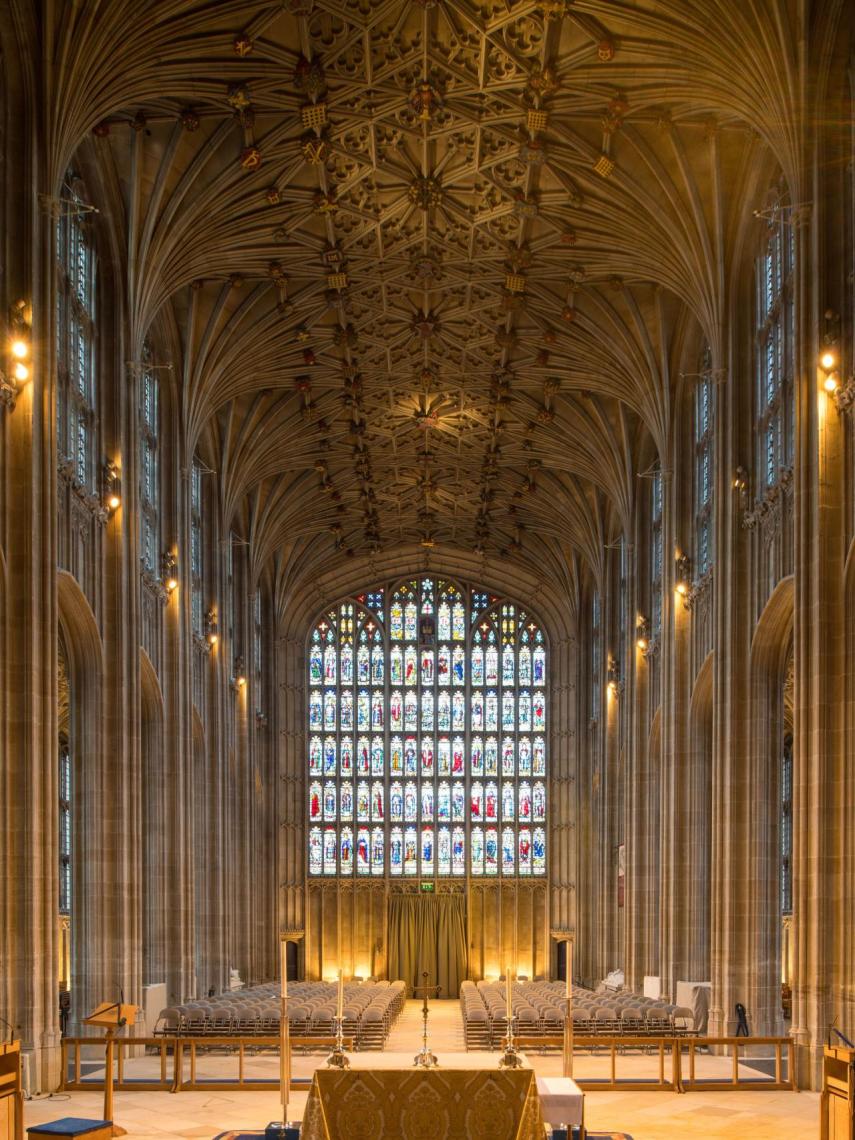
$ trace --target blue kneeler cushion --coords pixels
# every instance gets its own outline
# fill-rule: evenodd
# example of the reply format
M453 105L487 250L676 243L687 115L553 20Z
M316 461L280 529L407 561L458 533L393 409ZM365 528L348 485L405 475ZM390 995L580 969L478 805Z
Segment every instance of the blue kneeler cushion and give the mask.
M72 1137L81 1136L91 1132L112 1126L112 1121L88 1119L88 1118L66 1117L54 1121L28 1127L27 1132L34 1132L59 1136Z

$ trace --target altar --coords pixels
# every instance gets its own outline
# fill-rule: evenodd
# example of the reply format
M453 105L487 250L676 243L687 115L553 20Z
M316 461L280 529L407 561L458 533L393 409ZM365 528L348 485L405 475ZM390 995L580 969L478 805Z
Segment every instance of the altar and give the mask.
M511 1140L542 1140L544 1128L534 1071L525 1063L518 1069L499 1070L496 1053L438 1054L438 1068L415 1068L411 1054L397 1053L349 1054L350 1069L316 1069L303 1118L301 1140L374 1140L378 1137L393 1137L397 1140L494 1140L499 1136Z

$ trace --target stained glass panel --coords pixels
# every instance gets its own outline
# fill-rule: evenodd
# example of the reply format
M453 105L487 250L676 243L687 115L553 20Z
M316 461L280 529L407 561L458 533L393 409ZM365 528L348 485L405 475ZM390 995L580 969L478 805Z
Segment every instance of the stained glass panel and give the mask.
M544 876L546 872L546 646L539 624L513 603L427 576L348 598L326 612L311 631L307 645L308 855L308 873L313 876Z

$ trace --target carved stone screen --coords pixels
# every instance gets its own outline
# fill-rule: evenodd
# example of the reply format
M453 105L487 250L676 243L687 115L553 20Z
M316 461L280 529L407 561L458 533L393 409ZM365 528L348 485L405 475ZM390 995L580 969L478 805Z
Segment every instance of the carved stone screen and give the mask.
M483 877L546 876L547 653L541 625L518 604L464 584L425 575L363 593L328 608L313 627L308 645L308 876Z

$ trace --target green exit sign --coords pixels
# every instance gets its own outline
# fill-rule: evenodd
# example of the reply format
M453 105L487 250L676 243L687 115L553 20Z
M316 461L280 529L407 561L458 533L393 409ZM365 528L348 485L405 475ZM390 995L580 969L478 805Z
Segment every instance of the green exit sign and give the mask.
M427 893L434 893L434 886L435 886L433 882L421 882L420 887L421 891Z

